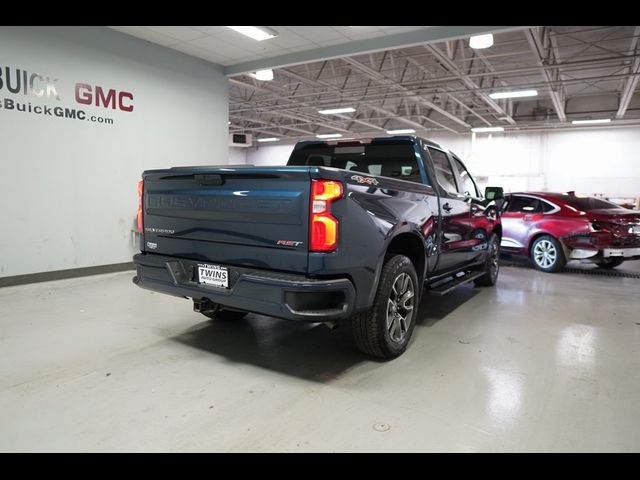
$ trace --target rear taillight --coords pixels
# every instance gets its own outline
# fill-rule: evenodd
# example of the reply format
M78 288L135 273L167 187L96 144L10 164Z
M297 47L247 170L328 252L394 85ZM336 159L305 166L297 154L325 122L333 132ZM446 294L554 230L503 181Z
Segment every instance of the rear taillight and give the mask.
M330 206L332 201L339 199L343 196L343 188L341 183L336 181L320 180L312 180L311 187L310 238L310 251L322 252L333 251L337 247L338 225L338 220L331 213Z
M137 229L139 233L142 233L144 228L143 219L143 201L144 185L144 181L140 180L138 183L138 192L139 202L137 212Z

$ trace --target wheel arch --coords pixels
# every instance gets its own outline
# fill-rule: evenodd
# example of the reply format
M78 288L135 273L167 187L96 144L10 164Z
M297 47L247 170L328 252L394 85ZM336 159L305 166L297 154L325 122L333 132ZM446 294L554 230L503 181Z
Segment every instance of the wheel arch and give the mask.
M407 256L412 261L418 277L418 280L421 284L424 280L424 273L426 265L426 249L423 240L416 234L409 232L405 232L397 235L390 242L385 252L385 258L390 254L399 254Z
M405 230L396 234L388 243L381 258L377 266L375 280L370 291L369 298L369 305L373 302L378 287L383 266L387 257L391 254L398 254L406 256L410 259L414 266L418 279L418 284L417 288L418 296L421 297L422 290L422 286L424 282L426 269L426 247L422 238L414 232Z
M531 250L536 240L543 236L547 236L551 237L555 240L564 248L564 244L560 239L549 233L544 231L540 231L538 232L532 236L527 247L527 253L530 257L531 253Z

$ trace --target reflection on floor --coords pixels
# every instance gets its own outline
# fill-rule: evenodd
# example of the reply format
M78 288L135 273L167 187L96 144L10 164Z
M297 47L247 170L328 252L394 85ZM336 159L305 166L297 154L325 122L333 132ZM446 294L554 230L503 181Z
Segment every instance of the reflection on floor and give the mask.
M562 273L569 274L581 273L602 275L603 276L614 276L636 278L640 278L640 260L627 260L617 267L607 269L599 267L595 264L578 260L570 260L566 265ZM500 263L504 266L508 266L526 268L534 268L530 261L525 257L510 255L503 255Z
M528 268L502 267L497 287L477 289L467 285L442 298L424 296L414 337L407 353L391 363L365 358L355 350L346 327L330 331L326 326L298 324L256 315L239 322L211 321L191 311L190 301L141 290L133 285L128 272L0 289L0 451L550 451L640 451L640 341L640 280L570 274L550 275Z

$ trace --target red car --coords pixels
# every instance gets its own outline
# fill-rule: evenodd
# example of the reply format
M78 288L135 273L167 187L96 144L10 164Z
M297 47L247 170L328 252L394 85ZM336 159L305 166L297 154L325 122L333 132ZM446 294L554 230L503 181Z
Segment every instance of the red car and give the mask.
M503 236L501 242L502 252L528 256L537 269L546 272L556 272L563 268L567 261L576 259L593 263L603 268L613 268L628 260L640 260L640 211L627 209L599 198L578 196L573 193L525 192L507 194L502 208Z

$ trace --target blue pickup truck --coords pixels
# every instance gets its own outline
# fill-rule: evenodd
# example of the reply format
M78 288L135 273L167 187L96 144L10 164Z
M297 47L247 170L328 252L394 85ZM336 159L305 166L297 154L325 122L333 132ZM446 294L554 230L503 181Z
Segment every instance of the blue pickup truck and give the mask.
M141 252L133 257L137 270L133 282L143 288L192 299L194 310L212 318L240 318L249 312L304 322L349 323L357 347L368 355L391 359L405 352L416 322L418 304L423 293L441 295L470 280L481 286L494 286L498 275L499 244L502 233L499 211L494 202L503 196L500 188L487 188L484 199L462 161L454 154L432 142L411 136L328 142L312 141L297 143L285 167L228 166L196 166L144 171L139 186L138 226L141 232Z

